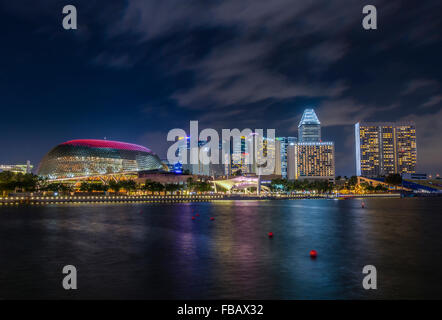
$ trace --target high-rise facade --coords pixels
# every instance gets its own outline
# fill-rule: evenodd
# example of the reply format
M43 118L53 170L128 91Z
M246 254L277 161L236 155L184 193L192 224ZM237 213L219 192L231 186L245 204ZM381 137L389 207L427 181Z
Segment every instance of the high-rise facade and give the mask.
M190 163L191 157L190 137L189 137L179 139L180 143L178 149L178 156L180 160L178 163L170 164L174 168L174 172L178 172L187 173L195 175L210 176L219 176L226 175L226 169L226 165L222 163L221 159L218 160L219 164L213 163L203 163L200 157L200 152L204 152L206 153L210 150L208 144L207 146L208 141L199 140L198 143L197 153L198 157L196 163ZM223 157L222 156L221 150L219 150L219 157ZM220 149L222 148L222 142L218 145Z
M321 142L321 126L318 117L313 109L306 109L298 126L299 141L293 140L289 142L286 147L286 173L285 177L290 180L299 179L315 179L334 180L335 174L335 151L333 142Z
M300 142L295 145L296 166L295 179L299 179L312 178L333 180L335 175L334 142Z
M382 123L374 122L357 122L355 126L356 171L357 176L367 176L372 177L397 173L401 174L406 173L416 173L417 154L416 139L416 130L414 122L386 122Z
M261 175L281 175L281 160L280 156L281 152L281 144L279 140L275 138L265 137L260 137L258 133L254 132L246 137L242 137L241 144L241 157L237 156L235 157L241 160L241 169L242 173L247 173ZM232 153L232 159L234 156Z
M288 161L288 149L290 145L294 146L297 141L297 137L279 137L275 139L280 142L280 154L281 170L281 174L282 178L286 179L287 177Z
M282 176L282 172L281 153L281 141L280 141L277 139L275 139L275 150L274 154L275 160L274 174L280 176Z
M298 134L299 142L321 142L321 127L320 122L314 110L312 109L305 109L300 122L298 126Z
M231 174L236 174L239 170L242 174L251 172L251 165L247 163L247 158L249 153L250 143L250 138L248 137L242 136L240 142L241 143L231 143L232 148L231 157Z
M287 174L286 179L291 180L295 180L296 178L297 164L297 158L295 144L289 144L287 148Z

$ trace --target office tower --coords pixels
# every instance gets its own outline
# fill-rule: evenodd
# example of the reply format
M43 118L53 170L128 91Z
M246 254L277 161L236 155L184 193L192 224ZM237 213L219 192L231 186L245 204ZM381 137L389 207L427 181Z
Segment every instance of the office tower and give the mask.
M416 143L416 131L414 123L410 122L386 122L382 123L374 122L360 122L355 124L356 166L356 174L359 176L366 176L373 177L397 173L401 174L406 173L415 173L416 167L417 152Z
M220 164L221 172L222 170L224 176L228 176L231 175L231 169L232 171L231 164L231 163L230 141L221 140L220 145Z
M275 139L275 154L274 152L275 158L275 165L274 174L280 176L282 176L281 156L281 141Z
M295 143L290 143L287 148L287 177L285 177L289 180L295 180L296 178L297 164L297 159L295 149Z
M416 137L416 131L414 123L413 124L397 125L395 131L396 137L396 141L397 155L396 153L397 169L398 173L407 174L416 173L417 154Z
M281 143L277 138L273 139L266 137L262 138L262 144L259 137L256 133L255 136L255 157L252 165L251 172L261 175L281 175Z
M288 180L301 179L306 179L310 180L315 179L334 180L335 174L334 142L321 142L321 127L319 119L313 109L306 109L298 126L299 136L299 141L294 140L288 141L286 160L287 165L286 176ZM284 161L284 155L282 155L282 164Z
M355 133L356 155L356 171L358 176L370 176L374 177L380 175L380 132L379 127L375 124L370 125L366 124L361 127L360 123L355 123Z
M334 142L300 142L295 145L296 168L295 179L321 179L334 180L335 174Z
M281 170L281 174L282 178L286 179L287 177L288 159L287 155L288 147L289 145L293 145L297 142L297 138L295 137L280 137L276 138L280 143L280 154Z
M312 109L305 109L300 122L298 126L298 134L299 142L321 142L321 129L320 122L314 110Z
M191 159L190 156L191 152L190 143L190 137L180 139L180 143L178 149L178 155L180 159L179 163L175 164L172 164L175 172L180 173L187 173L195 175L210 176L220 176L225 175L225 166L222 162L222 153L220 149L218 156L219 156L218 163L211 163L205 164L201 161L200 156L200 152L205 152L206 154L209 150L208 141L198 140L198 156L197 163L190 163ZM187 161L184 161L184 157L187 157ZM219 147L222 147L222 144L219 144Z
M248 147L246 142L246 137L242 136L239 144L232 141L232 149L231 147L232 152L231 159L231 173L234 174L240 171L241 169L241 173L249 173L250 171L250 164L246 164L246 157L248 154Z

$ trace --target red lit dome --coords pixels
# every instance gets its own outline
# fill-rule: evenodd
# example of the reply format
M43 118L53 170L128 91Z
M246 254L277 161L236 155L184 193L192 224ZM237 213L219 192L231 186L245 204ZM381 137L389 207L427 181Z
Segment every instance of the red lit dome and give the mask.
M88 139L79 139L77 140L73 140L62 143L61 145L65 145L82 146L94 148L109 148L123 150L141 151L146 152L153 153L147 148L139 145L128 143L123 142L106 140Z

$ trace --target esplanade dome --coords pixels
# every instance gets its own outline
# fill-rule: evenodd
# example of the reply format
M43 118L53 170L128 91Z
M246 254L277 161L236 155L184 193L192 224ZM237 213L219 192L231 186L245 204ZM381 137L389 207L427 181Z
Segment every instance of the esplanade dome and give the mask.
M108 174L117 174L132 173L141 171L162 170L164 166L158 156L149 149L140 145L116 141L86 139L68 141L60 144L55 147L46 154L40 163L37 172L38 175L49 179L58 179L96 176Z

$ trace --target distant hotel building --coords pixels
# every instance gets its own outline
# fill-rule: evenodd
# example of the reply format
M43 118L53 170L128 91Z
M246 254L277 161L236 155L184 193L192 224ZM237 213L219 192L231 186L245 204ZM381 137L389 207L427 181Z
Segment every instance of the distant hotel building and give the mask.
M295 145L296 162L297 162L295 179L312 178L326 178L334 181L335 173L334 148L334 142L300 142Z
M416 161L417 157L416 140L416 131L414 123L410 122L387 122L383 123L373 122L360 122L355 124L356 164L356 175L361 176L374 177L396 173L403 174L416 172Z
M321 179L334 180L335 174L335 169L334 142L321 142L321 124L316 114L313 109L306 109L298 126L299 142L296 141L296 138L278 138L285 143L285 149L281 148L281 167L286 166L285 175L282 168L282 177L290 180L301 179Z

